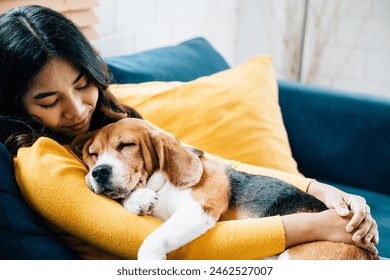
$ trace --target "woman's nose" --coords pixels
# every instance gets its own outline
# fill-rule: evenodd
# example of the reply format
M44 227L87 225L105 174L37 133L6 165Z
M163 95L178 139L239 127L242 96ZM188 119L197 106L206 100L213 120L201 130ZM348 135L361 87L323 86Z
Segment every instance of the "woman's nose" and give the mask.
M82 101L83 100L78 98L74 96L70 98L69 98L68 102L66 102L64 110L64 117L67 119L72 119L78 117L83 114L84 109L84 105Z

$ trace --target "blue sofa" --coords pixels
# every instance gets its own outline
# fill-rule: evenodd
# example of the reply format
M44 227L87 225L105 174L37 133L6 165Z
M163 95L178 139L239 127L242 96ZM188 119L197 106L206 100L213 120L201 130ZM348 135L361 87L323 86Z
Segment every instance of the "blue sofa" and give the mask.
M390 258L390 171L390 149L386 148L390 140L390 100L377 98L285 81L279 81L279 99L294 158L296 159L299 169L305 176L329 183L349 192L359 194L365 197L372 209L372 213L379 225L380 239L378 249L381 256ZM26 204L20 194L13 176L12 158L0 143L0 168L8 171L1 173L0 190L0 259L75 259L79 258L42 224L39 218ZM114 83L136 83L148 81L189 81L199 77L212 74L230 68L222 56L203 38L196 38L175 46L160 48L136 54L105 59L111 71Z
M390 99L381 98L302 84L293 82L279 81L279 100L293 155L298 164L299 171L306 176L328 183L347 192L364 196L371 208L372 215L378 223L380 242L377 246L380 256L390 258L390 150L388 146L390 142Z

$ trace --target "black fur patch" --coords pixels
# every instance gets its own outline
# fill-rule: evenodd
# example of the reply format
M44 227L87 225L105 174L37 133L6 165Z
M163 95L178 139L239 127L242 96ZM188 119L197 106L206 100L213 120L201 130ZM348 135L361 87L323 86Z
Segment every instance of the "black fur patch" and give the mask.
M327 209L324 203L313 196L284 181L274 178L265 176L249 174L235 170L229 167L226 167L227 174L230 180L231 188L229 203L230 208L236 209L251 215L252 218L265 217L279 215L283 215L301 212L319 212Z

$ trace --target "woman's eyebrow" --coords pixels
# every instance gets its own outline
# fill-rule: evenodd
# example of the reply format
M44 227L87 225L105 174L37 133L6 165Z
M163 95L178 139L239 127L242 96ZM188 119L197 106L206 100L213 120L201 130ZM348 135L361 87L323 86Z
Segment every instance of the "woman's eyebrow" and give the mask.
M39 93L33 96L32 98L35 100L37 100L45 98L49 96L55 95L57 93L54 91L52 92L47 92Z
M37 94L32 97L34 100L37 100L45 98L56 94L56 91L53 91L49 92L45 92L39 93ZM81 71L76 78L72 83L73 84L77 83L85 74L85 71Z

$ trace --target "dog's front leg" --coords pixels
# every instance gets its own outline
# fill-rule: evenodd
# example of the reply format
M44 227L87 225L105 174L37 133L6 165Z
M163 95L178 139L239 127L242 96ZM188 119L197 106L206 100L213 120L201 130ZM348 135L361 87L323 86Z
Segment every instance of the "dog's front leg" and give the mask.
M150 213L153 209L157 200L157 193L152 190L144 188L138 188L127 197L121 203L128 211L136 215L144 215Z
M147 237L141 246L138 252L138 259L143 260L161 260L166 259L166 254L190 242L206 232L211 228L215 226L216 222L212 217L205 213L198 203L194 202L193 205L186 205L177 209L169 219Z

